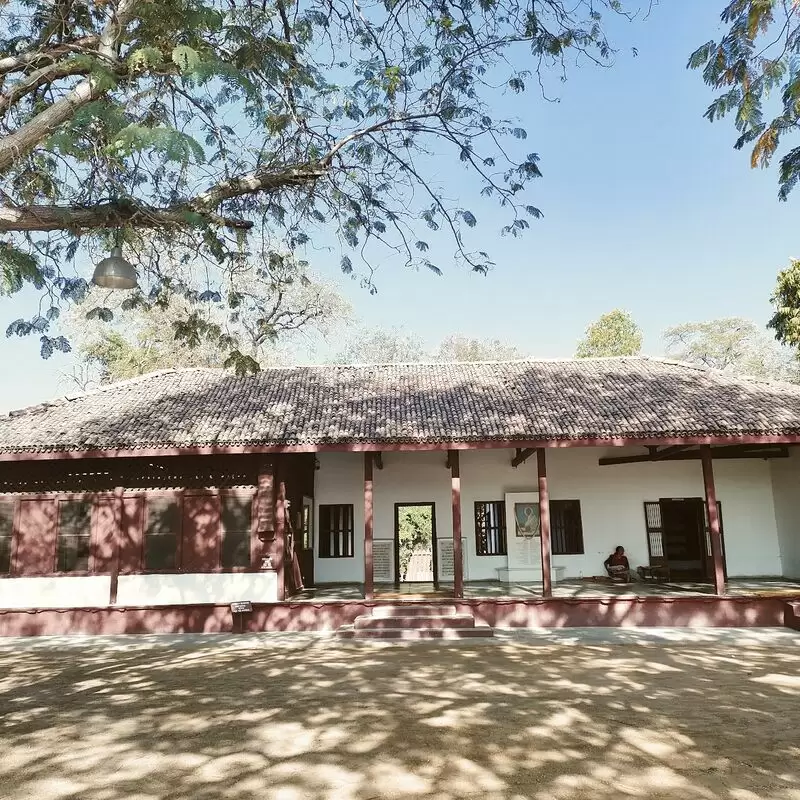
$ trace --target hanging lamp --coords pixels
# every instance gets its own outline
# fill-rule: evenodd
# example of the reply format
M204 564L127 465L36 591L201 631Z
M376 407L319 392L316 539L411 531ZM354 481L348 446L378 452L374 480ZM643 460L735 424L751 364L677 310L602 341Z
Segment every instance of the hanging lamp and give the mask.
M104 288L129 290L138 288L138 280L135 267L123 257L121 246L117 245L112 248L110 255L99 262L94 271L92 282L96 285Z

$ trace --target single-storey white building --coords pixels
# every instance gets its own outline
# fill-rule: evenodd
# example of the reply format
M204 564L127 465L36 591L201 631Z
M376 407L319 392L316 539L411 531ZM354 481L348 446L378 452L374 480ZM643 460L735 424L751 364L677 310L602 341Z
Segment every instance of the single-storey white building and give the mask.
M217 630L235 602L249 604L247 627L316 627L312 608L325 601L324 589L338 586L352 593L328 596L361 605L431 592L461 602L484 595L495 603L525 594L531 603L556 602L565 587L592 584L603 594L606 558L619 546L646 583L726 596L726 583L740 578L800 581L800 387L752 380L656 359L638 357L586 360L272 368L248 378L202 369L162 371L0 417L0 633L82 630Z

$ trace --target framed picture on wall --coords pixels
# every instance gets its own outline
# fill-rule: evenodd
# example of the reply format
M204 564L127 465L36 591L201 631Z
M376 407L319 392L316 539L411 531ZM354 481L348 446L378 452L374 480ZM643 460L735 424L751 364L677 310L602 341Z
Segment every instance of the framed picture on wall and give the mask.
M505 494L506 512L506 518L513 521L515 537L528 539L541 537L541 519L538 492L525 492L523 493L509 493Z

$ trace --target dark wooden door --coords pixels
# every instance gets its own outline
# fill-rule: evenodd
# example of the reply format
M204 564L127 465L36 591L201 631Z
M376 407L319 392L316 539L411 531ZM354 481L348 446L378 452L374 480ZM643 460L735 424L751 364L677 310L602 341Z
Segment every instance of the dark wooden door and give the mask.
M304 588L314 587L314 557L313 498L303 496L301 508L295 516L294 525L295 546Z
M705 541L704 502L699 497L686 499L660 499L660 503L664 554L670 569L672 580L701 581L706 579L707 571L707 562Z

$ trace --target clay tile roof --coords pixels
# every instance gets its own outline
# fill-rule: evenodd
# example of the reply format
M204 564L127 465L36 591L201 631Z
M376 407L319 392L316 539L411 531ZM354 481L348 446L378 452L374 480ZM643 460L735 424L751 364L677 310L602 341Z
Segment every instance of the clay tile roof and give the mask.
M473 363L407 364L270 368L252 376L238 377L222 371L198 369L162 371L0 417L0 452L75 451L218 445L307 445L437 443L492 441L559 440L620 437L654 439L687 436L800 435L800 386L752 380L658 359L631 358Z

